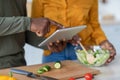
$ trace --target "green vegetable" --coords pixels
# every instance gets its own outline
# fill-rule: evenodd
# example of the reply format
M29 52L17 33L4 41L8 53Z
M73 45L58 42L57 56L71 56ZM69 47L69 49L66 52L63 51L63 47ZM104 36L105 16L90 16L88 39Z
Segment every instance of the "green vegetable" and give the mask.
M84 50L77 49L76 52L77 57L80 62L89 66L100 66L104 64L109 57L110 55L109 51L104 49L98 49L94 51L92 50L87 50L88 54L87 53L84 52ZM88 58L89 56L87 55L90 54L94 55L92 56L94 57L89 59L92 59L90 60L94 62L92 63L93 64L89 63Z
M43 73L51 70L51 67L48 65L44 65L46 66L43 66L39 69L38 69L37 73L40 74L42 74Z
M41 74L45 72L45 70L44 69L40 69L36 72L39 74Z
M56 61L54 65L54 67L57 69L59 69L63 66L62 65L60 61Z
M41 68L46 71L50 71L51 69L52 68L48 65L46 65Z
M98 53L99 55L99 50L96 50L96 53L95 51L93 55L95 58Z
M106 54L104 55L97 59L99 60L96 60L95 65L95 66L99 66L105 63L106 61L106 59L108 59L110 55L108 54Z
M83 63L88 64L88 61L87 61L85 53L80 53L82 54L77 53L77 56L79 60Z

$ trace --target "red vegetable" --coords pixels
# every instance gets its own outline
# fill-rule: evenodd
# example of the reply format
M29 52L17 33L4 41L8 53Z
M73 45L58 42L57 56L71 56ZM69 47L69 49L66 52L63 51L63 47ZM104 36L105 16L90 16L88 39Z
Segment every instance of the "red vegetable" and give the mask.
M72 77L70 78L68 79L70 80L74 80L76 79Z
M92 80L93 76L91 73L86 73L84 76L85 80Z

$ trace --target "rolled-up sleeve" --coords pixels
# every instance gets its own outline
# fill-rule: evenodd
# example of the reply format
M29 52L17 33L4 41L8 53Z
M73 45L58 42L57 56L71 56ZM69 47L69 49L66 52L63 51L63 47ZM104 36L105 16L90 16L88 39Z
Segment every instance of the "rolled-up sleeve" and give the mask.
M26 31L26 30L30 30L30 18L28 17L0 17L0 36L11 35L9 34L14 34Z
M91 38L92 36L92 38L96 43L97 44L98 44L104 40L108 39L106 37L106 36L101 27L98 20L98 0L94 0L93 4L90 10L89 17L90 15L89 20L89 26L91 26L93 30L92 34Z

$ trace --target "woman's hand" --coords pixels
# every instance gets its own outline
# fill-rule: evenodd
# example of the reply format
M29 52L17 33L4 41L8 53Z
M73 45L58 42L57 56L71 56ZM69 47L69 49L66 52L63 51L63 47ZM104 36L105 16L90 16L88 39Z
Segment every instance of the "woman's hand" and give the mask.
M73 36L73 38L67 42L70 42L72 45L77 46L81 40L82 39L78 36L80 35L77 35Z
M72 45L77 46L81 40L79 36L77 35L75 35L75 37L74 35L72 39L67 41L64 39L60 41L61 40L56 40L56 42L49 43L47 46L50 51L53 52L59 52L63 50L64 49L65 49L67 42L70 42Z
M110 63L113 59L114 60L116 53L116 51L113 45L107 40L104 41L100 43L101 48L106 49L110 51L110 56L106 63Z
M65 39L61 40L60 42L60 40L56 40L56 42L49 43L47 46L48 46L48 49L52 52L59 52L63 50L66 46L67 43Z

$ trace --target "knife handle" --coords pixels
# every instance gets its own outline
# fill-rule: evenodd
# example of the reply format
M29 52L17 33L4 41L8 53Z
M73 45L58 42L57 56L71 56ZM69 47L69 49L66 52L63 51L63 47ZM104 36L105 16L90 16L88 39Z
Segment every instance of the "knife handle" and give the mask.
M32 72L24 71L26 70L14 69L13 68L9 71L11 72L24 75L28 76L34 74Z

